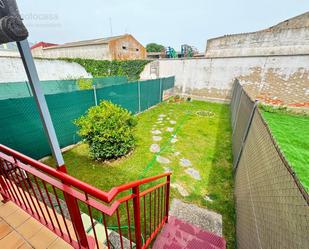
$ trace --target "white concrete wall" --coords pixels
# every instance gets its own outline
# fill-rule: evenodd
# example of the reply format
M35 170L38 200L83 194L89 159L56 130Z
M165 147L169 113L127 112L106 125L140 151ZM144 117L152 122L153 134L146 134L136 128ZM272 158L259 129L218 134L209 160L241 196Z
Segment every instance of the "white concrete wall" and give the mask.
M65 61L57 60L46 60L36 59L35 62L38 72L40 80L55 80L70 79L74 79L82 77L92 77L86 71L83 67L76 63L70 63ZM21 58L0 57L0 82L13 82L26 81L27 77L22 63Z
M309 50L309 28L299 28L297 29L287 29L278 31L267 30L258 32L241 34L231 35L207 40L206 57L210 58L219 57L251 56L268 55L291 55L308 54Z
M111 56L108 44L101 44L99 45L89 45L85 46L67 47L49 47L45 48L39 47L31 50L34 57L43 58L79 58L88 59L107 60L111 60L112 56Z
M304 101L309 98L309 55L305 56L284 56L262 57L215 58L211 59L206 58L200 59L189 59L183 60L177 59L161 60L155 61L147 65L141 75L141 79L152 79L158 77L162 77L175 76L175 91L179 93L191 95L197 97L209 99L228 99L235 78L239 78L242 83L246 85L249 91L253 92L257 96L266 92L270 92L272 98L286 99L287 91L290 91L291 99L296 94Z

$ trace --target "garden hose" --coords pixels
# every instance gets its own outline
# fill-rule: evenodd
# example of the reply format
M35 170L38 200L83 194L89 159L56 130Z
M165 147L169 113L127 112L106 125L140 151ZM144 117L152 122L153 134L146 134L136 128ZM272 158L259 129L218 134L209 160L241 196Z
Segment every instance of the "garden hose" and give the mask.
M142 172L138 178L140 181L143 177L144 179L144 176L153 166L156 160L157 156L161 154L166 148L168 148L171 141L176 135L185 122L188 118L188 117L191 113L189 110L185 115L183 119L181 120L180 124L176 127L175 131L171 136L169 140L165 142L159 152L155 153L155 154L153 157Z
M152 168L156 160L157 156L161 154L169 145L172 139L174 138L188 118L191 113L190 111L187 111L185 115L182 119L178 126L176 127L175 131L171 136L163 145L159 152L156 153L147 165L138 178L139 180L143 178L146 173ZM116 225L117 226L108 226L107 229L114 230L125 229L129 229L129 227L127 226L120 226L120 227ZM101 215L98 222L102 224L103 224L103 216ZM143 243L144 245L145 241L145 240L142 234L141 235ZM134 225L130 227L133 229L135 229ZM89 231L86 232L90 232L92 228L91 227Z

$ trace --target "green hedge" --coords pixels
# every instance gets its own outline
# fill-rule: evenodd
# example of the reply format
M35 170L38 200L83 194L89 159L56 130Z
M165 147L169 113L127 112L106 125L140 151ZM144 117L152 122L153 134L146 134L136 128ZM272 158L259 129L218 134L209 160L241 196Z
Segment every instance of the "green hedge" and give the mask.
M75 62L79 64L85 68L87 72L92 74L93 77L116 76L126 76L129 81L135 81L139 79L140 74L144 69L145 65L151 61L147 60L141 60L113 61L103 60L81 59L79 58L73 59L64 58L63 60L71 62Z

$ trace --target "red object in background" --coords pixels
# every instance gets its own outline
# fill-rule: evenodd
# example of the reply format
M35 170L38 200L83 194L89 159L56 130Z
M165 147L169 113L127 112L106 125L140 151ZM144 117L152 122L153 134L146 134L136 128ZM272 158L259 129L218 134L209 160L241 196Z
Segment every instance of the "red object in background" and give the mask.
M48 43L44 42L39 42L35 44L31 47L31 50L36 48L39 47L45 48L49 47L58 46L59 44Z

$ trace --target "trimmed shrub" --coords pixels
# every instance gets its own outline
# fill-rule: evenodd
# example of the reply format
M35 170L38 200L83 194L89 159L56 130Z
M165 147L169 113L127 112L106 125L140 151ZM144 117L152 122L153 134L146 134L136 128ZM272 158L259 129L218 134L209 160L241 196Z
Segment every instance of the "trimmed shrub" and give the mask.
M123 108L108 101L102 101L98 106L92 107L88 110L84 116L82 116L74 122L79 128L78 134L89 144L91 158L98 160L102 160L115 159L125 155L131 151L134 148L136 141L134 134L134 128L137 123L136 119L130 112Z

